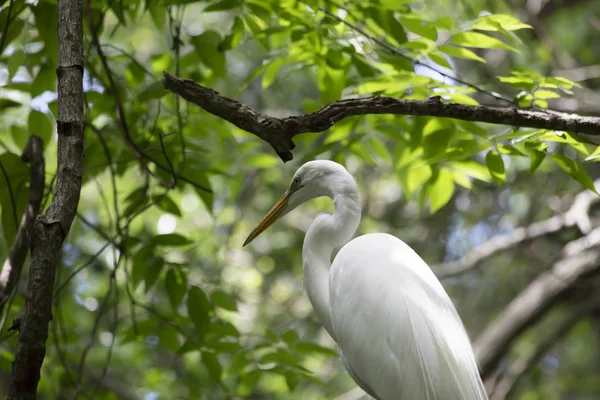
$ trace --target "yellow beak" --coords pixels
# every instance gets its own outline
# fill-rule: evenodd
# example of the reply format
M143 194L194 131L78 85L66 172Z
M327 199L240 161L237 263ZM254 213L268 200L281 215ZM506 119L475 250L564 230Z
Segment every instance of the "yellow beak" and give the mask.
M289 199L289 195L285 192L281 197L263 218L257 227L253 230L245 241L243 245L244 247L251 242L265 230L276 221L285 209Z

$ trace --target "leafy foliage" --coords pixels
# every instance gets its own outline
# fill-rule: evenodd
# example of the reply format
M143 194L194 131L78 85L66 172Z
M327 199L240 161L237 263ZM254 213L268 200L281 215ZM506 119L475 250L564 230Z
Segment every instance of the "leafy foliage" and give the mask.
M394 230L434 262L442 260L447 249L441 242L458 239L438 227L477 225L468 219L492 212L483 200L470 217L460 209L458 199L499 197L502 190L527 197L536 192L521 190L523 171L558 181L557 192L594 188L587 169L597 172L598 146L568 133L493 126L440 118L379 115L349 118L322 134L306 134L297 138L296 161L284 169L267 144L168 93L161 84L162 70L188 78L275 115L308 112L349 95L382 95L421 100L437 94L445 101L476 105L493 102L543 110L582 86L565 77L545 76L546 66L537 64L531 26L503 11L477 14L455 9L455 3L438 1L439 8L402 0L375 0L339 3L325 0L133 0L129 1L85 1L85 76L86 134L84 187L80 207L60 264L52 324L40 389L45 397L71 396L77 390L96 398L134 398L132 393L173 398L333 398L353 384L341 369L333 343L322 337L300 288L300 232L277 228L277 234L258 238L254 249L239 250L250 226L278 195L293 168L310 158L325 157L344 163L355 172L370 206L361 231ZM13 0L0 4L0 80L0 144L0 207L2 223L2 256L9 250L28 199L29 169L19 158L29 134L40 135L46 144L47 192L51 194L56 170L56 98L57 8L55 0L32 2ZM17 338L7 334L7 323L23 311L22 286L3 316L1 370L8 375ZM498 311L491 299L465 321L476 332ZM506 209L508 225L520 220L526 212ZM437 222L412 229L418 214ZM539 398L530 394L537 378L521 389L524 398ZM566 171L577 185L561 181ZM580 393L598 393L597 385ZM468 82L489 82L481 87ZM498 57L507 59L496 68Z

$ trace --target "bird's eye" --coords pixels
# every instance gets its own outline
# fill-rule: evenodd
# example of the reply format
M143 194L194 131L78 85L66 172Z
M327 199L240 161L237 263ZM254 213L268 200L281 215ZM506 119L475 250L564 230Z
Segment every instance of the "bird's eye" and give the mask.
M300 183L300 179L299 177L295 177L293 180L293 183L297 185L301 184Z

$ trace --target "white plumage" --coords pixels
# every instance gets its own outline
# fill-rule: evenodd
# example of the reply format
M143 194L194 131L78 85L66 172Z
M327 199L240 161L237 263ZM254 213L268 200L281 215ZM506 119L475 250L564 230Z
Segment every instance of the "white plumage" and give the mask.
M388 234L378 233L364 235L350 241L360 223L361 211L356 182L343 166L330 161L312 161L303 165L295 174L290 187L249 236L244 245L250 242L276 220L301 204L313 198L324 196L332 198L336 209L334 214L321 213L315 220L307 232L303 247L304 287L321 323L340 347L343 364L357 384L373 397L380 400L483 400L487 398L467 334L453 304L440 283L426 263L404 242ZM330 260L333 249L343 246L331 265Z

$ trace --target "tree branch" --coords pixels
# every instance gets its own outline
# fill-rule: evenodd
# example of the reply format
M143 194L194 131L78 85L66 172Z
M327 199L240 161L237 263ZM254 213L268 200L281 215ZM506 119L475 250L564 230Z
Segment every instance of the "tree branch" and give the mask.
M21 220L15 240L3 265L0 275L0 313L11 294L17 285L24 262L28 253L30 243L29 234L31 228L39 212L44 192L45 178L45 169L43 153L43 141L38 135L31 135L29 138L21 157L23 161L30 164L30 176L29 199L28 204Z
M490 400L506 400L520 379L524 375L539 362L546 353L551 350L554 345L567 335L578 321L595 310L600 306L600 301L596 298L581 304L576 305L566 318L557 325L554 330L538 343L534 351L527 357L523 359L518 359L509 366L506 372L499 382L495 384L490 394Z
M261 113L244 104L224 96L213 90L186 79L180 78L164 72L164 82L165 88L181 96L185 99L199 106L210 113L222 118L242 129L259 137L271 145L283 161L291 161L294 145L292 138L297 135L309 132L323 132L336 123L348 117L371 114L388 114L432 116L523 127L547 129L588 135L592 137L600 135L600 118L552 112L533 111L524 109L466 105L443 102L438 95L425 100L407 100L389 97L379 97L355 98L336 101L310 114L280 118L271 117Z
M542 317L549 308L558 301L563 294L573 287L576 282L585 275L600 269L600 249L596 248L574 255L565 258L556 263L551 270L541 275L532 282L517 296L507 306L494 323L485 330L473 344L480 368L481 375L485 379L494 369L497 363L505 353L511 342L520 334Z
M57 181L52 202L44 215L36 219L31 232L31 266L23 317L20 326L20 334L11 374L11 382L8 399L35 399L40 375L40 370L45 356L49 322L52 317L52 303L55 272L64 240L69 231L77 210L82 182L84 141L83 86L83 46L82 5L81 0L58 0L58 35L59 39L57 75L58 79L58 116L57 120L58 136L58 156Z
M592 239L591 232L592 225L588 214L590 206L600 199L596 194L589 190L585 190L577 195L568 211L562 214L551 217L545 220L536 222L526 227L520 227L510 232L496 236L484 242L476 248L470 251L460 259L433 266L439 279L449 278L463 274L475 268L484 260L499 252L515 246L521 243L554 233L570 227L577 226L580 231L588 236L581 238L584 242ZM568 244L565 248L576 246L580 242L575 241ZM600 180L596 180L593 185L600 188ZM578 245L588 248L583 243Z

